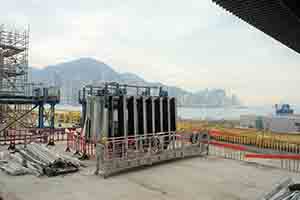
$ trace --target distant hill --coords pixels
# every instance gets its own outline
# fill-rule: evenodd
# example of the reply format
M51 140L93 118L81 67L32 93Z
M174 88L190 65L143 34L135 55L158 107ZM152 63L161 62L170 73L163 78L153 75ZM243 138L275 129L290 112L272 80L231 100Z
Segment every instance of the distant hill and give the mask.
M76 105L78 98L78 90L87 84L96 84L105 81L113 81L130 84L163 86L168 87L169 95L177 97L179 104L187 106L227 106L235 106L241 104L235 95L229 96L226 93L223 89L215 89L209 90L207 89L193 93L187 91L177 87L167 86L161 83L154 83L148 82L139 76L133 73L118 73L110 66L102 62L89 58L80 58L80 59L55 65L45 67L41 69L34 68L30 68L32 82L41 82L47 85L53 85L61 87L62 92L62 103L67 104Z

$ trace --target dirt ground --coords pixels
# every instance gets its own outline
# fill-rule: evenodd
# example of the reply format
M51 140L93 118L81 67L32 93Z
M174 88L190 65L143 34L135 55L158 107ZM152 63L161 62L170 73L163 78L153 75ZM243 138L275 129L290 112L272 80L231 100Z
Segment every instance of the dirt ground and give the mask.
M30 175L15 177L9 176L0 171L0 194L4 200L51 200L55 199L64 200L106 199L113 200L141 200L160 199L181 200L186 199L221 200L251 200L256 199L266 192L271 190L275 183L288 176L293 177L294 181L300 180L300 176L297 174L274 168L251 163L224 159L211 156L207 158L194 158L170 162L154 166L119 174L106 179L93 175L95 167L93 161L87 161L88 167L83 169L78 173L50 178L45 177L39 178ZM62 147L57 148L62 149Z

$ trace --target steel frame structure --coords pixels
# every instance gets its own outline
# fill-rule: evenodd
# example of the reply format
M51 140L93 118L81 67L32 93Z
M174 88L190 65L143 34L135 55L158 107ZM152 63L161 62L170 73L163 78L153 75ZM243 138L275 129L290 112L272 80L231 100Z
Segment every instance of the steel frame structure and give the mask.
M82 139L84 145L94 144L96 147L96 152L97 164L95 173L103 175L105 177L129 169L186 157L208 155L209 137L207 133L199 133L185 134L181 135L176 132L176 120L177 116L176 105L176 98L169 96L167 91L160 87L121 84L113 82L109 82L99 86L85 86L79 96L79 101L82 105L82 119L83 124L81 132L75 138L77 146L80 146ZM82 158L87 158L86 153L84 150Z
M29 30L21 30L23 31L16 30L12 30L6 29L5 25L0 25L0 95L25 95L26 90L25 88L28 81L28 58L29 36Z
M120 84L116 82L106 82L101 85L87 85L80 90L78 95L79 99L78 100L82 107L81 122L81 126L83 127L86 118L87 112L87 102L89 97L94 96L94 97L105 96L105 102L109 96L114 96L113 99L131 96L133 97L134 104L136 104L138 97L143 97L143 101L147 100L146 99L154 101L154 99L160 100L164 97L168 97L168 92L161 87L153 86L129 85L131 84ZM126 103L126 99L124 100L124 107ZM133 106L136 111L136 105ZM143 102L143 107L146 102ZM152 101L151 104L155 104ZM143 110L146 109L144 106ZM154 110L154 105L153 108Z
M51 120L50 127L54 128L54 107L60 100L60 93L58 88L45 88L41 85L30 83L28 79L28 60L29 38L29 29L22 30L10 29L3 25L0 25L0 134L3 133L6 129L13 128L30 128L35 127L36 122L35 122L30 114L35 108L39 107L39 113L38 128L44 128L44 105L48 103L51 107Z
M9 29L4 25L0 25L0 99L9 98L16 96L26 96L28 91L28 58L29 36L29 30L23 30ZM17 120L20 116L25 115L33 108L32 105L28 105L20 104L10 105L6 103L0 103L0 128L6 127L9 124L13 126L29 127L32 126L32 121L30 117L22 120ZM18 121L18 123L13 123L12 125L12 121Z

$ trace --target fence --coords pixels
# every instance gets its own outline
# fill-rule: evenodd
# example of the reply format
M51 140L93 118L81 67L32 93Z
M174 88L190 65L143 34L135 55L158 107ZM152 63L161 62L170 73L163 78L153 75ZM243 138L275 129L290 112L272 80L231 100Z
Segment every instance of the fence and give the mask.
M212 140L210 143L210 155L214 155L228 159L238 160L250 162L254 162L260 164L283 169L293 172L300 172L300 156L297 148L291 148L290 144L285 145L281 143L270 144L266 146L262 145L261 147L255 145L255 141L247 140L247 138L236 136L222 135L211 132ZM229 140L232 143L228 143ZM249 145L243 145L247 143Z
M254 160L258 161L256 160L261 159L266 160L268 161L264 163L268 164L271 162L267 160L269 160L273 160L272 161L271 165L275 167L279 167L279 168L287 170L292 172L296 172L299 173L300 171L300 155L294 154L257 154L247 153L246 155L245 153L245 158L250 161L254 159Z
M211 141L210 143L209 154L212 155L222 157L226 159L241 160L245 160L246 148L244 147L232 144L220 143L216 141Z
M74 151L74 154L80 154L82 155L82 159L93 158L95 158L95 154L96 154L95 150L96 140L94 139L88 139L84 136L82 135L80 131L72 130L68 132L67 137L67 146L66 151Z
M111 138L104 142L96 145L97 157L97 169L96 173L99 173L105 177L118 172L137 167L146 166L170 160L188 157L206 155L208 154L209 138L208 134L185 134L181 135L175 132L167 132L165 133L159 133L133 136L129 137L125 137Z
M266 138L260 135L247 136L243 136L234 134L231 134L227 132L225 133L221 131L216 129L212 129L209 133L214 140L218 141L231 143L236 144L240 144L249 146L253 146L262 149L268 149L280 152L291 153L295 153L299 154L300 152L300 143L293 142L280 140L275 137Z
M3 132L4 133L0 135L0 146L4 146L9 145L10 148L14 148L16 144L17 145L22 145L26 146L28 144L32 142L43 143L49 143L49 142L53 143L59 141L66 141L67 139L67 134L66 129L62 128L56 129L45 128L41 129L37 128L32 128L30 129L9 129Z

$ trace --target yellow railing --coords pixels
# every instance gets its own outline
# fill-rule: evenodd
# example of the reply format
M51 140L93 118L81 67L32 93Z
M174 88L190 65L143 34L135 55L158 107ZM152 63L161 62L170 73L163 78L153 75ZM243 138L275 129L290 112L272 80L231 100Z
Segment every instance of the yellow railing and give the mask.
M300 153L300 136L298 135L279 133L281 134L269 132L257 131L253 129L230 129L220 128L218 129L211 129L212 134L216 140L221 141L238 144L255 146L259 148L263 148L270 149L287 152L296 153Z
M80 112L78 111L70 111L58 110L56 111L55 112L55 122L59 124L76 124L80 123ZM37 118L38 112L33 112L32 116L33 115L36 120ZM45 117L49 119L50 118L50 114L46 111Z

